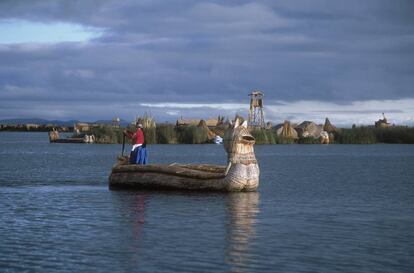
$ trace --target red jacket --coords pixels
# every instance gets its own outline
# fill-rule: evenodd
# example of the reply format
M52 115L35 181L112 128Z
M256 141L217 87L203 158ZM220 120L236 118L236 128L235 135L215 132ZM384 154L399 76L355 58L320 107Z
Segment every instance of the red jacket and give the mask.
M135 133L130 131L128 131L126 132L129 138L131 138L132 142L133 145L138 144L143 144L144 142L144 134L142 129L140 128L139 127Z

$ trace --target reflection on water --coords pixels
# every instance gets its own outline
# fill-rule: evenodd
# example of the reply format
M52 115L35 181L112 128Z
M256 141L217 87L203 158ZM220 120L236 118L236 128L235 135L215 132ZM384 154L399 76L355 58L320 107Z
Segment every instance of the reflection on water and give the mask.
M131 270L131 268L138 267L142 259L143 244L145 240L144 230L146 203L146 192L115 192L117 191L111 193L112 201L113 217L115 226L112 231L115 240L118 247L117 252L119 256L118 260L122 261L122 267L127 271Z
M256 234L256 229L257 215L259 212L258 202L259 203L259 192L250 192L248 193L232 193L228 195L228 209L230 224L228 225L226 238L227 246L226 261L230 266L232 272L248 272L249 261L249 257L251 257L251 252L250 250L252 242L255 238Z
M257 216L259 212L259 192L226 194L220 193L189 193L141 191L114 191L112 195L112 203L119 227L117 233L122 234L123 239L127 238L127 242L120 243L120 251L126 254L121 258L130 265L135 264L138 269L145 267L149 253L158 255L162 252L163 260L157 264L157 270L168 270L172 268L177 271L189 272L208 265L213 272L222 269L224 263L231 272L248 272L257 253L253 243L256 237ZM212 259L207 259L203 253L210 253ZM202 261L201 256L208 260Z

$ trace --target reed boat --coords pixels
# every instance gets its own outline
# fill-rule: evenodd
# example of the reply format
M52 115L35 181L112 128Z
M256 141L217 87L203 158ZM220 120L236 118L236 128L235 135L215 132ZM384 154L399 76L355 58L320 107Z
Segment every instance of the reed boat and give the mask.
M53 130L49 132L49 139L50 143L95 143L95 136L93 135L81 134L83 135L74 136L66 138L61 138L59 137L59 133L54 127Z
M128 157L122 156L118 157L118 161L113 167L109 179L109 185L111 189L119 189L126 188L130 189L177 190L214 191L234 192L235 191L255 191L259 184L259 168L254 151L254 147L255 140L248 130L246 121L241 124L240 118L236 118L235 122L228 127L225 131L223 145L228 157L227 166L222 166L206 164L180 164L176 163L168 164L152 164L144 165L128 164Z

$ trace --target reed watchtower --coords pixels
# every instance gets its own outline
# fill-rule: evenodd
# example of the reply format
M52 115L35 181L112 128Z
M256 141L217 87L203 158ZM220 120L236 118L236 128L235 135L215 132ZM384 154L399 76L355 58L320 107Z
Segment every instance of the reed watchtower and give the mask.
M250 105L250 109L248 119L248 125L261 128L265 128L264 114L263 111L263 96L264 96L262 92L256 90L249 94L250 98L251 96Z

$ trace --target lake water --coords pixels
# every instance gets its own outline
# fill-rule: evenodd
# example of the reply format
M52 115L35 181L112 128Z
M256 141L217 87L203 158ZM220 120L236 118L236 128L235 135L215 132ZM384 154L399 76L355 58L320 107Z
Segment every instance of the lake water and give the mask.
M122 150L120 145L50 144L46 133L0 133L0 272L39 271L44 272L259 272L414 272L414 145L264 145L255 147L261 171L259 192L225 194L214 193L130 191L109 191L108 186L108 175L117 155ZM159 163L182 162L224 164L226 159L222 145L149 145L150 162Z

